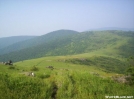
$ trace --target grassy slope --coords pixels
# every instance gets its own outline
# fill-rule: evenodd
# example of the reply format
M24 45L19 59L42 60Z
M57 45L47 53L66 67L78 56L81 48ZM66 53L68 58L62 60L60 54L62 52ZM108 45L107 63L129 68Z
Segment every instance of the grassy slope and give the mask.
M48 66L53 66L57 69L67 69L76 70L80 71L78 70L93 72L99 73L101 75L105 77L105 76L108 77L114 74L117 74L115 73L110 72L112 73L108 72L110 73L108 73L104 71L106 69L104 68L103 68L95 66L96 65L100 65L99 63L97 64L90 64L92 65L84 64L76 64L69 62L68 61L68 60L79 59L89 59L100 58L101 60L100 56L103 56L102 59L103 57L108 58L109 62L111 59L115 59L115 60L117 59L112 56L111 57L110 59L109 56L109 55L102 53L104 54L97 52L99 51L93 51L95 52L81 54L73 55L60 56L44 57L36 59L28 60L21 61L14 64L14 66L15 64L17 68L22 69L30 70L30 68L32 68L34 66L38 67L40 70L40 72L43 72L46 68ZM119 59L122 63L126 63L126 61L123 57L123 59L121 58L117 58L118 61ZM100 53L98 54L95 53ZM108 62L107 65L109 64Z
M69 59L84 58L91 58L95 55L92 51L92 53L87 53L83 54L75 55L48 57L44 57L36 59L22 61L15 63L14 62L15 69L9 69L9 66L1 65L0 66L0 90L0 98L3 99L22 99L26 98L31 99L79 99L104 99L106 95L107 96L131 96L134 94L132 90L133 90L133 86L130 87L130 86L114 82L107 78L116 75L116 73L109 73L105 72L101 69L93 66L89 66L80 64L75 64L67 62L65 61ZM36 75L36 77L30 77L23 74L30 71L33 66L35 66L40 70L34 72ZM53 70L46 68L48 66L52 66L56 69ZM98 73L99 77L92 74L97 73ZM97 55L95 56L100 56L101 54ZM6 94L4 93L8 93L8 95Z
M101 59L100 56L102 56L106 58L109 57L107 58L111 57L113 59L118 60L114 62L117 62L119 59L124 64L126 63L126 59L122 57L118 54L117 55L118 51L112 46L112 47L111 49L111 45L107 45L105 48L101 48L96 50L91 51L90 53L86 53L73 55L60 56L44 57L36 59L30 60L26 60L15 63L16 66L17 64L17 68L22 69L31 70L29 69L33 66L37 66L36 65L40 68L40 71L45 69L45 66L47 66L51 65L57 68L65 68L69 69L70 68L76 70L86 70L92 72L96 72L105 76L109 76L110 75L111 77L111 73L102 72L104 68L104 72L106 68L99 67L97 66L102 65L98 63L96 64L86 65L88 64L75 64L68 62L65 61L72 59L70 60L77 59L91 59L95 62L94 58L98 58ZM113 45L115 46L123 44L125 44L121 42L127 42L127 40L123 39L122 40L121 38L116 36L118 39L121 39L120 41ZM111 34L107 34L106 38L108 39L107 36L110 37L109 35ZM106 61L110 60L112 59L109 59ZM101 70L99 69L97 68L101 68ZM96 35L98 35L97 33ZM113 38L115 38L114 36ZM107 63L106 65L108 65ZM114 70L113 72L115 72ZM125 68L124 69L125 71Z

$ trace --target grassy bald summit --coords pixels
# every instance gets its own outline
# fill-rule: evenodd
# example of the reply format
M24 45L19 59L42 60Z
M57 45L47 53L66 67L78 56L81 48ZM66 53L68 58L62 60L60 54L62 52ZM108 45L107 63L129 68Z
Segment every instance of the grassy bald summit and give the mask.
M91 53L91 52L95 54L96 53L110 56L117 57L122 57L126 58L133 55L134 51L134 47L133 43L134 41L133 36L134 38L134 32L128 31L129 32L123 31L92 31L79 33L75 31L67 30L58 30L60 31L55 31L39 37L38 37L25 42L28 42L26 43L23 42L19 43L19 47L16 46L12 48L17 48L18 50L17 51L13 50L13 52L6 54L1 55L0 58L1 61L5 61L11 59L14 61L18 61L35 58L47 56L69 55L76 54L87 53ZM13 47L11 47L8 49L6 49L12 51L9 49ZM20 51L19 49L20 47L21 49ZM6 50L5 48L4 52Z
M78 32L71 30L56 30L58 31L54 31L44 35L35 37L36 38L30 39L26 39L21 42L17 42L17 41L15 38L16 42L14 42L13 41L15 40L11 39L10 41L12 41L13 43L9 45L7 43L7 46L3 47L5 48L0 49L0 54L4 54L12 52L21 50L27 48L28 48L39 45L46 43L48 43L54 40L64 37L78 33ZM4 40L2 43L0 43L1 44L5 45L4 44ZM21 40L19 36L18 39L20 39ZM8 39L6 39L7 40L8 42ZM26 36L25 38L27 38Z

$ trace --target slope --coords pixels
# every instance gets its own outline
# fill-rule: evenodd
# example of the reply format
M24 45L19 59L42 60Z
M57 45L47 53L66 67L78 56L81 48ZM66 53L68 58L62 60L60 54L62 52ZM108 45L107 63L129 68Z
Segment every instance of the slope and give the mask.
M72 34L68 36L64 36L47 42L36 46L21 50L7 54L1 55L0 58L1 61L6 61L10 59L14 61L17 61L29 59L40 57L49 56L64 55L68 55L84 53L89 53L93 52L97 54L96 51L99 53L101 53L104 55L116 57L121 58L126 58L134 55L133 48L134 46L132 42L133 41L134 33L134 32L116 31L97 31L95 32L91 31L89 32L77 33L72 35ZM124 46L126 46L127 44L127 48L124 48L124 50L120 49Z
M9 46L6 47L2 49L0 49L0 55L16 51L31 47L46 43L57 39L57 38L61 38L67 36L78 33L78 32L71 30L56 30L58 31L54 31L49 33L48 34L36 37L35 38L20 42L18 42Z
M132 97L134 93L133 89L134 87L126 84L123 84L115 82L102 76L102 73L106 75L107 77L111 75L116 75L113 73L104 73L100 70L100 76L95 75L90 72L98 73L96 69L82 65L76 65L64 62L63 60L68 58L64 57L66 56L62 56L60 57L47 57L36 59L31 60L27 60L22 62L15 63L14 69L9 68L12 66L5 66L0 64L0 93L0 98L5 99L11 99L11 97L14 99L24 99L28 97L28 98L35 99L84 99L82 98L89 99L104 99L105 97L112 96L123 96L121 95ZM34 66L39 69L36 71L32 71L37 75L33 77L32 76L28 76L27 73L31 72L32 67ZM55 68L52 70L45 67L51 65ZM12 93L8 95L7 94L7 93Z
M18 42L24 41L30 39L34 38L36 36L14 36L12 37L8 37L0 38L0 49L1 49L8 46Z

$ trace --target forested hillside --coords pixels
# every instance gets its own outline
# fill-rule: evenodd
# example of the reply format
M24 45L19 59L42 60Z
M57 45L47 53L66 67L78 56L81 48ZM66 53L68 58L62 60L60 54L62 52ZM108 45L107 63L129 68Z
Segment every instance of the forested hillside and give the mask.
M8 37L0 38L0 49L1 49L8 46L18 42L24 41L30 39L34 38L36 36L11 36L13 37ZM0 51L0 53L1 53L1 52Z
M0 58L1 61L5 61L11 59L14 61L18 61L35 58L40 57L48 56L67 55L77 54L84 53L88 53L98 51L100 51L100 53L104 53L110 56L122 57L126 58L130 56L134 56L134 43L133 45L134 32L128 31L129 32L123 31L92 31L79 33L75 32L76 33L70 33L70 35L69 36L69 32L65 33L61 33L64 31L60 31L60 34L58 31L57 33L53 32L52 33L39 37L42 38L44 40L44 44L43 42L39 44L34 44L37 46L28 47L24 49L19 50L8 54L1 55Z
M2 49L0 49L0 54L3 55L1 54L6 54L12 52L17 51L28 48L35 46L36 46L47 43L52 42L54 40L64 37L78 33L78 32L71 30L56 30L58 31L54 31L44 35L35 37L35 38L27 40L21 42L17 42L9 46L5 47ZM4 42L1 43L4 44ZM19 37L18 38L19 40Z

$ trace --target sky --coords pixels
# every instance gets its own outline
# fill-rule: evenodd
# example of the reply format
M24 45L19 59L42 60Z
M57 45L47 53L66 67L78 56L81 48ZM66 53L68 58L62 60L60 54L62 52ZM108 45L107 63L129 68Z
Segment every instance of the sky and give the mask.
M0 0L0 37L18 36L23 35L37 35L37 36L45 34L56 30L65 29L73 30L81 32L84 31L95 28L111 27L128 28L134 28L134 0Z

